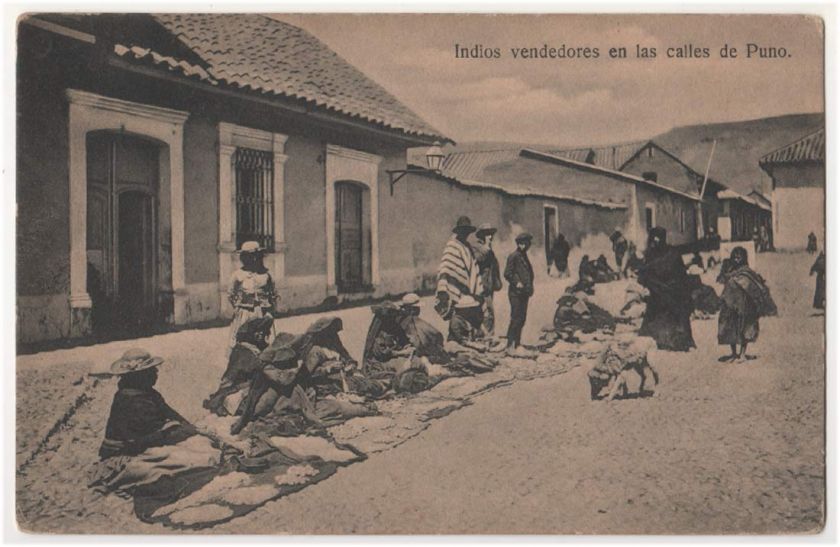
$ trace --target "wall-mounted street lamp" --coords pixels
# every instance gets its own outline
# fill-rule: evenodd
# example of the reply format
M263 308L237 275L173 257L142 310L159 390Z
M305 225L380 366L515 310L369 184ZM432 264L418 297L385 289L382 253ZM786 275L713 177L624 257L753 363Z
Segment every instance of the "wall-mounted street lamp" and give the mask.
M442 162L445 156L442 150L439 142L435 142L432 146L427 149L425 156L427 167L422 167L409 165L405 170L386 170L389 176L390 188L390 195L393 196L395 184L407 174L422 174L430 172L440 174Z

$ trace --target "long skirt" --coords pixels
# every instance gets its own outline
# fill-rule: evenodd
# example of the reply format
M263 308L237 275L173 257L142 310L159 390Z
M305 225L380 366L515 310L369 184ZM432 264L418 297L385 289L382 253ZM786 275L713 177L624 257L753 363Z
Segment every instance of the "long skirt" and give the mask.
M687 351L696 346L693 337L691 327L690 308L683 310L676 310L649 302L646 308L639 334L641 336L648 336L654 339L659 349L674 351Z
M176 444L149 448L135 456L114 456L98 462L93 469L89 486L99 490L128 493L139 487L152 484L162 478L215 469L221 463L221 451L213 447L209 438L199 435L194 435Z
M753 310L746 310L743 312L734 307L729 306L724 303L721 307L718 320L718 343L722 345L736 345L753 342L757 340L759 333L759 321L758 314Z

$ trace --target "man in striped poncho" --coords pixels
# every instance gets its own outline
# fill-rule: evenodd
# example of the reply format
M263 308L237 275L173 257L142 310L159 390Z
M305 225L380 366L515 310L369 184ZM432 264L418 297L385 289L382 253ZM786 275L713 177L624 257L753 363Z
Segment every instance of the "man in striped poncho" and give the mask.
M444 250L438 272L435 309L446 321L451 318L455 306L462 296L468 295L480 300L483 289L478 265L467 239L476 229L468 217L463 216L458 219L453 231L454 235L449 239Z

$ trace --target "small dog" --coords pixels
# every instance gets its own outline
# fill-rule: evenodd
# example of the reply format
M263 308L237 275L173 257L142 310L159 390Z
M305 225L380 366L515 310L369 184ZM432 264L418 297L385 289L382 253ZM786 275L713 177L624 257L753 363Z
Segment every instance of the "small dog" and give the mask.
M641 383L639 389L640 396L653 396L655 387L659 384L659 376L649 363L647 355L653 341L647 337L638 338L634 340L626 339L612 342L602 354L592 369L588 373L592 400L606 399L611 402L616 396L627 397L628 391L626 373L633 369L640 377ZM647 386L648 376L653 378L653 389ZM602 393L606 388L607 393L604 397Z

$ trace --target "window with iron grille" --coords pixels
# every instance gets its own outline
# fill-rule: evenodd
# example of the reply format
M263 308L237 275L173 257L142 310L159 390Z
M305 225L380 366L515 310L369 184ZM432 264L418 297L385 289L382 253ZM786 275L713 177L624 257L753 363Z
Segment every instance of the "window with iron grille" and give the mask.
M234 154L236 224L236 245L238 249L245 241L255 241L268 251L274 251L273 166L273 156L271 152L239 147Z

